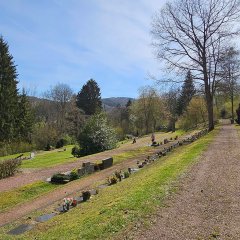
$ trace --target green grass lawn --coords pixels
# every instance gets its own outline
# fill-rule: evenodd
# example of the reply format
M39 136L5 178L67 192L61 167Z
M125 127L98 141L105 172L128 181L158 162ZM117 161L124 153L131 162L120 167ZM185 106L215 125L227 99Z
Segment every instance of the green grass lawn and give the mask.
M218 130L215 130L206 136L191 144L177 149L166 157L164 157L134 174L129 178L115 185L101 190L100 193L88 202L82 204L67 213L59 215L45 223L38 224L34 229L25 234L17 236L17 239L109 239L120 234L128 228L132 226L139 221L144 222L148 222L149 218L163 202L164 198L168 192L175 189L171 187L171 183L176 180L184 172L196 161L198 156L205 150L216 134ZM10 229L6 227L0 231L0 238L5 239L14 239L16 238L3 233Z
M21 161L23 162L22 163L21 168L37 168L50 167L65 163L70 162L72 162L76 160L77 159L72 156L71 151L73 146L72 145L68 145L67 147L66 145L66 151L64 151L61 149L58 150L41 152L41 153L36 155L34 159Z
M46 168L51 167L62 164L76 161L77 159L71 155L71 152L73 145L69 145L67 146L66 147L67 151L62 151L62 149L57 149L53 151L42 151L37 153L34 159L24 160L22 162L21 168ZM124 153L120 154L113 155L114 159L114 163L119 163L119 162L138 155L139 153L143 153L143 151L147 151L149 149L146 147L140 147L139 149L124 151ZM180 136L184 134L185 132L181 130L179 130L173 133L156 133L157 140L162 142L164 138L166 138L175 137L176 135ZM0 157L0 160L15 158L21 154L13 154L15 155L10 155L2 157ZM144 142L150 142L150 135L147 135L138 139L140 140L144 139ZM124 147L125 144L131 144L131 141L128 140L123 142L123 144L122 145L120 141L119 143L119 148ZM23 154L25 155L23 156L28 156L31 154L28 152Z
M39 196L50 191L54 189L56 189L57 185L55 185L40 181L30 184L24 186L10 191L0 192L0 213L7 210L8 209L17 205L18 204L26 202L38 197Z

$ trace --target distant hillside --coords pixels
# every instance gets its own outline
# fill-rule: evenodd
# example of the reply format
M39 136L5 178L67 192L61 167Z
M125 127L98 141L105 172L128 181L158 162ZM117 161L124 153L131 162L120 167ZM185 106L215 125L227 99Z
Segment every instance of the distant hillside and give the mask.
M104 104L111 107L116 107L120 105L121 106L125 106L127 104L128 100L129 100L133 101L134 99L133 98L123 97L112 97L110 98L103 98L102 100L103 104Z
M131 101L135 101L134 100L133 98L123 97L111 97L109 98L104 98L102 99L103 107L106 111L109 111L116 107L120 105L121 106L125 106L130 98ZM40 102L48 102L50 105L52 101L51 100L47 100L42 98L40 98L29 96L29 99L32 104L35 105Z

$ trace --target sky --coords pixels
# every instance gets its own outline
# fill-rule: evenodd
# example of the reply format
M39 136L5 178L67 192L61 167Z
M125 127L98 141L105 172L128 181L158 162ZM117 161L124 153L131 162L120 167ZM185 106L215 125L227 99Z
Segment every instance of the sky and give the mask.
M76 94L90 78L96 80L100 87L103 98L110 97L137 97L138 89L146 85L152 85L154 81L149 79L149 74L159 74L159 64L155 58L151 44L151 23L154 13L162 7L166 0L140 0L136 1L122 0L0 0L0 35L8 42L10 51L17 66L19 85L20 90L23 86L31 95L40 96L44 92L59 83L68 84Z

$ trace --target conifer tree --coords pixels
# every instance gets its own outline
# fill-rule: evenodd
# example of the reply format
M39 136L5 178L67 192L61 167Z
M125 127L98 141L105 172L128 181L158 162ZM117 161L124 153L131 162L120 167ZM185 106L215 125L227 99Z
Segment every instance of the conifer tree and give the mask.
M102 109L102 105L100 89L96 81L92 79L90 79L82 88L80 92L77 94L76 103L78 107L79 108L83 110L87 115L92 115L98 112Z
M31 135L34 119L33 113L31 108L30 103L26 94L26 92L23 88L22 94L19 97L19 101L18 106L19 104L18 113L16 117L17 121L17 127L16 131L18 132L18 136L19 140L25 140L29 142L31 142Z
M188 71L182 87L179 99L178 98L177 109L177 113L179 116L183 114L184 110L185 112L190 102L196 91L194 85L192 76L191 71Z
M9 48L7 43L0 35L0 114L0 141L9 141L16 136L16 130L17 126L16 116L18 108L18 102L19 98L18 95L17 82L18 84L17 78L17 74L16 67L14 64L13 57L9 52Z

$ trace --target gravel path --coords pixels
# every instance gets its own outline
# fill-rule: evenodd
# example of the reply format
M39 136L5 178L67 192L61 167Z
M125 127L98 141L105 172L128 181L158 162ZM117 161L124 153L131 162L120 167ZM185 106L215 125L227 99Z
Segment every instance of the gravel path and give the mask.
M180 188L177 194L172 195L166 202L166 207L160 208L157 213L156 218L150 222L154 222L148 230L140 230L130 237L134 239L183 240L217 239L226 240L240 240L240 149L239 144L240 140L237 132L233 125L223 125L220 132L208 149L202 156L199 161L180 182Z

